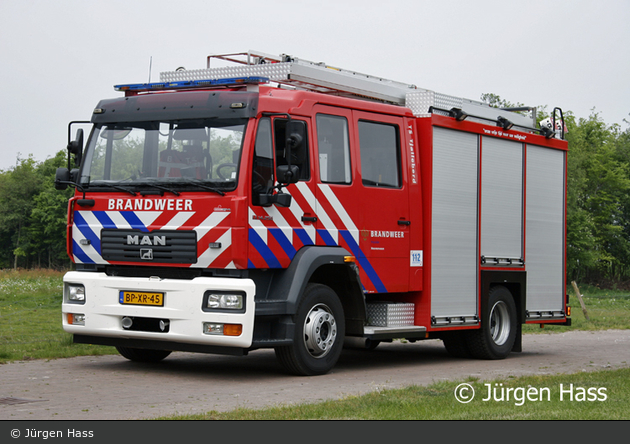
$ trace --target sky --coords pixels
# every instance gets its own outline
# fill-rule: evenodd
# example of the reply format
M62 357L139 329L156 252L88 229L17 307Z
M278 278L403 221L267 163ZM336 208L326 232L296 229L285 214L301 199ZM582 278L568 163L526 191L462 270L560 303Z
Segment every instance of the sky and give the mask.
M630 113L630 0L441 0L331 0L305 1L263 0L0 0L0 170L10 169L21 159L31 157L41 162L67 147L69 121L88 120L100 99L119 97L114 84L159 81L159 73L183 66L188 69L205 68L207 55L255 50L274 55L284 54L405 83L453 96L479 101L483 93L493 93L510 102L571 112L578 118L587 118L596 112L607 125L619 124L623 131L629 127Z

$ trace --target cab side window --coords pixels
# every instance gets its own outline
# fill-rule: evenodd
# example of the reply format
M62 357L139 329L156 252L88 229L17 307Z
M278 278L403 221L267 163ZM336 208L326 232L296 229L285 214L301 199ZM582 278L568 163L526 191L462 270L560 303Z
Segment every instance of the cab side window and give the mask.
M401 161L399 127L395 125L366 121L358 121L361 164L362 185L369 186L397 188L401 188Z
M351 171L348 122L345 117L330 115L318 114L316 119L317 125L317 134L319 161L320 178L322 182L327 183L349 184L352 182Z

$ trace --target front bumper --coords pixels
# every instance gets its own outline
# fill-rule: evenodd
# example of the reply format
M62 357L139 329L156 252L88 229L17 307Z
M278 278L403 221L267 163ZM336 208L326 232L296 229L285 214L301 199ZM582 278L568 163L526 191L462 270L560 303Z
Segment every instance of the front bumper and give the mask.
M117 277L109 276L104 273L80 272L69 272L64 277L64 284L82 284L85 288L85 303L68 302L65 285L62 307L63 329L69 333L82 336L95 336L114 339L127 339L225 347L246 348L251 347L254 327L255 301L254 303L255 285L251 279L241 279L200 277L189 280ZM244 292L244 309L237 312L231 312L227 310L215 311L202 308L204 295L207 291ZM164 306L127 305L120 303L120 291L164 293ZM242 331L236 336L204 333L204 323L238 325L242 326ZM131 330L123 326L125 318L142 320L152 325L169 325L163 330L150 328L138 330ZM76 325L69 323L69 314L84 315L84 325Z

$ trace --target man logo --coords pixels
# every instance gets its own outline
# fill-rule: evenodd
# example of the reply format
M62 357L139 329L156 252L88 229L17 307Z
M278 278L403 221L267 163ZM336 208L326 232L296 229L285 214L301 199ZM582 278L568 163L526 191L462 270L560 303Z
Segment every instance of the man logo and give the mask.
M166 236L156 236L158 235L150 236L145 235L141 237L141 239L139 235L127 235L127 245L159 245L166 246Z
M153 260L153 250L151 249L140 249L140 259L145 260Z

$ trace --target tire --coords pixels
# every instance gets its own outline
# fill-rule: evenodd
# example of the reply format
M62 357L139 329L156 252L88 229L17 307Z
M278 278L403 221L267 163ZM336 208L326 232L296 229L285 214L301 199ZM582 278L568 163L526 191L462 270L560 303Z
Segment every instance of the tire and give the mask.
M295 333L292 346L275 347L276 358L286 370L293 374L301 376L309 376L326 374L334 367L342 351L345 333L345 322L343 308L335 292L327 286L319 284L308 284L303 294L294 318L295 326Z
M517 332L517 319L516 308L513 296L507 288L502 286L496 286L491 289L488 298L488 302L487 311L482 318L482 325L480 330L471 331L467 338L467 344L472 356L479 359L488 359L493 360L506 358L510 353L514 345Z
M119 353L124 357L132 361L136 362L153 363L158 362L164 359L171 354L171 351L163 350L142 349L125 347L121 347L117 346L116 348Z
M447 351L452 357L461 358L471 358L471 353L466 339L467 332L451 332L446 334L442 338L445 347Z

